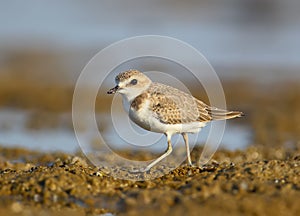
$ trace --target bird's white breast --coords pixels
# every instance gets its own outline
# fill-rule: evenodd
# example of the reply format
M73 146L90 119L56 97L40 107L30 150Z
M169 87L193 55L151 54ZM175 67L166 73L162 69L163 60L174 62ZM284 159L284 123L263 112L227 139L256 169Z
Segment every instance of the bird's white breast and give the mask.
M151 128L151 122L154 120L151 120L151 116L152 114L149 109L149 105L150 101L148 100L144 100L139 109L137 110L133 107L131 106L129 110L129 115L130 119L144 129L152 131Z

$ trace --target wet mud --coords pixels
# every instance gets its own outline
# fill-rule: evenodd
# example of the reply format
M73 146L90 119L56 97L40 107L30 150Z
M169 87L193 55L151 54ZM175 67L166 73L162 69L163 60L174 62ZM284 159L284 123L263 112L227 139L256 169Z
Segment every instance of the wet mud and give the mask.
M194 215L204 214L219 215L300 215L300 146L290 151L278 148L272 151L262 148L251 147L244 151L238 151L232 152L221 150L216 153L213 161L201 168L188 166L184 164L162 177L151 180L141 181L134 181L118 179L111 177L110 173L105 172L105 167L100 168L92 165L81 155L76 156L59 153L48 154L19 149L2 148L0 162L0 181L1 211L13 215L24 211L30 214L44 210L43 211L54 214L58 213L73 212L79 215L96 215L109 212L118 215L147 215L160 214L181 215L185 214ZM201 147L193 150L193 159L202 151ZM116 171L122 172L122 168L116 167ZM141 157L149 156L144 153Z

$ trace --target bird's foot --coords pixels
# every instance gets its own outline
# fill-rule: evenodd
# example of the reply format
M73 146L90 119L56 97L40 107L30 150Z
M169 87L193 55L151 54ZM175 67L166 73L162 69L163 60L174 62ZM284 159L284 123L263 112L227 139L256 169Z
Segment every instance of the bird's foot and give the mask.
M202 170L217 170L215 169L219 166L219 162L215 160L212 160L211 163L207 163L203 164L199 163L198 167Z
M195 165L190 161L188 161L187 166L192 167L196 167L196 165Z
M134 168L134 169L130 171L130 173L135 174L141 173L145 173L150 171L150 169L146 167L147 168Z

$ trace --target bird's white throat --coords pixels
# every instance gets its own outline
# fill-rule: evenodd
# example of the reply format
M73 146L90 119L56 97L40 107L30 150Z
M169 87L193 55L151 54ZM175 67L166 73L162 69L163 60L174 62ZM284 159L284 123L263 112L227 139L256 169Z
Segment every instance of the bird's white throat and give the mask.
M150 85L146 85L148 86L144 86L141 88L139 87L123 88L118 91L128 102L130 105L132 101L138 96L148 89Z

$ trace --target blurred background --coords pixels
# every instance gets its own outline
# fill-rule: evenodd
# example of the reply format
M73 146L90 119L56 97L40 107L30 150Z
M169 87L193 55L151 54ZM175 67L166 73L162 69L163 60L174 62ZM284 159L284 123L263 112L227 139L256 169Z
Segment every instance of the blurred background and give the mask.
M228 143L235 141L251 144L290 145L299 144L299 135L300 129L297 123L299 106L300 60L300 29L299 0L229 0L225 1L209 0L192 0L180 1L176 0L152 1L137 0L89 1L9 1L1 1L0 14L0 144L7 146L19 145L36 149L72 151L78 148L72 129L71 108L73 89L80 72L92 57L103 48L119 40L138 35L153 34L173 37L185 41L199 50L212 65L223 83L229 107L242 110L249 115L237 123L247 125L247 131L243 137L238 139L233 135L228 139ZM108 103L108 99L103 98L97 102L101 105Z

